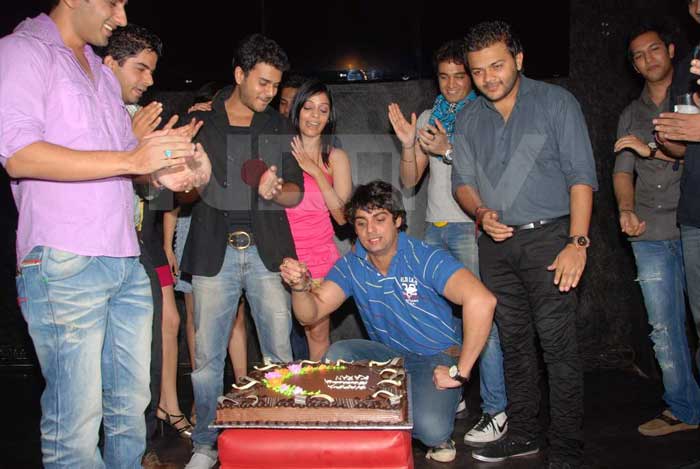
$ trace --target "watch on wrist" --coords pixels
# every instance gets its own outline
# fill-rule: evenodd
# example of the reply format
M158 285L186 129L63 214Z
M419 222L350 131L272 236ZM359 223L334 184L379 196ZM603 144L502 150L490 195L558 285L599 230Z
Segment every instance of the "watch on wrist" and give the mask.
M653 141L647 144L650 150L650 156L649 154L648 158L654 158L656 153L658 149L658 146L655 141L654 143Z
M588 248L590 245L590 240L587 236L583 235L574 235L576 236L571 236L569 237L567 242L568 244L572 244L578 247L584 248Z
M468 381L468 377L465 377L459 374L459 370L457 365L452 365L448 370L448 375L450 378L459 382L462 384L466 383Z
M453 161L453 150L454 149L450 148L444 154L442 159L445 164L451 165Z

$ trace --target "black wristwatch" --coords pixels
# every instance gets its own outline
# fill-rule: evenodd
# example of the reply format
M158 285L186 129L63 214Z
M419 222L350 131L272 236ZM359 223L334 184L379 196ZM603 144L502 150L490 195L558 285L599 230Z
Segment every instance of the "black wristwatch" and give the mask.
M573 244L578 247L584 248L588 248L590 245L590 240L587 236L583 235L578 235L574 236L570 236L568 239L568 244Z
M459 382L462 384L466 383L469 379L468 377L465 377L459 374L459 370L457 366L458 365L452 365L448 370L448 375L450 378Z

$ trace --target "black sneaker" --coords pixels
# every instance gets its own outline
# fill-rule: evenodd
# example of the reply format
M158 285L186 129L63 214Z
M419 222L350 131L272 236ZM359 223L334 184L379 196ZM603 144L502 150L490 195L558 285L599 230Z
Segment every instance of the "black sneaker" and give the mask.
M477 449L472 451L472 458L486 462L499 462L510 458L531 455L539 452L539 448L538 443L534 440L528 440L510 435L507 435L506 437L483 448Z

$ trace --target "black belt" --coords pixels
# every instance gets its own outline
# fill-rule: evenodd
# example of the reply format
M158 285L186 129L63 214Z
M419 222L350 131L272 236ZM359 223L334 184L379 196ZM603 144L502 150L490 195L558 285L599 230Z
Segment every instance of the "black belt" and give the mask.
M569 215L565 215L559 217L548 219L543 219L520 225L508 225L516 231L525 230L536 229L548 224L549 224L564 220L569 218Z
M237 231L228 233L227 238L227 243L235 249L239 250L243 250L255 244L254 241L253 234L245 231Z

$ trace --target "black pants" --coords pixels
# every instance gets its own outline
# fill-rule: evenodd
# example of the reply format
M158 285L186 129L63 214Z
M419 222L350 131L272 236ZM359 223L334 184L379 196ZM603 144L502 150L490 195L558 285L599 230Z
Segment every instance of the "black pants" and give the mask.
M581 462L583 450L583 380L581 363L579 358L575 324L577 300L575 292L561 293L553 282L554 276L547 268L566 245L568 234L568 219L535 229L517 231L513 237L497 244L485 234L478 239L481 279L497 298L496 317L504 358L504 370L509 405L507 411L510 432L530 439L539 438L540 430L538 420L540 397L535 339L539 338L549 378L551 425L548 433L552 459L570 461L577 467Z

